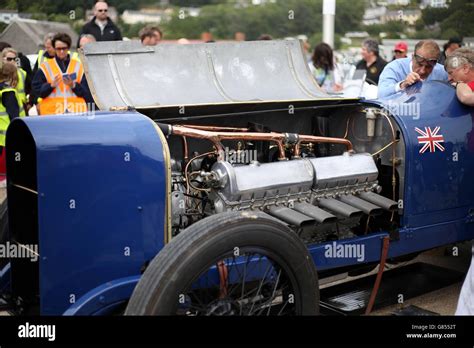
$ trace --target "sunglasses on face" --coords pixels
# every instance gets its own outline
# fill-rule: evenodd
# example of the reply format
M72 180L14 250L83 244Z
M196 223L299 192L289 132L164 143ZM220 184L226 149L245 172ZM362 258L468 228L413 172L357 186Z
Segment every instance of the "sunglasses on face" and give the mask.
M98 12L108 12L108 10L106 9L102 9L98 10Z
M405 53L404 52L399 50L395 50L394 53L399 54Z
M414 55L415 61L418 66L422 66L430 68L432 68L437 64L438 60L436 59L428 59L420 55L415 53Z
M16 57L6 57L5 59L8 61L14 61L18 58Z

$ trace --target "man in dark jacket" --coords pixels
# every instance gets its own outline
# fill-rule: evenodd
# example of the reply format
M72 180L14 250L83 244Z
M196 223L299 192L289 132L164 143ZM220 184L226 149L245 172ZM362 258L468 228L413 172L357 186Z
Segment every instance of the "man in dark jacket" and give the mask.
M378 85L380 75L385 66L387 62L379 56L379 50L378 41L371 39L366 39L363 43L361 53L363 59L356 64L356 69L361 70L367 70L366 80L369 84L373 84Z
M122 40L122 36L119 29L108 16L108 4L104 1L100 1L95 4L94 9L94 16L92 20L84 25L82 29L80 37L85 34L90 34L94 36L97 41L118 41ZM79 48L79 41L77 45Z

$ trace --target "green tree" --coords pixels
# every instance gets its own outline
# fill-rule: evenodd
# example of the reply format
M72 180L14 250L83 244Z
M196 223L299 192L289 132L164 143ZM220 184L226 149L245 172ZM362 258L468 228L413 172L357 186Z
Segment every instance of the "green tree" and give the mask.
M474 17L474 3L470 0L452 0L450 3L448 8L427 8L422 11L422 20L424 24L428 26L438 24L440 25L440 31L432 31L431 36L429 37L436 38L449 39L450 37L457 36L461 37L474 36L474 21L472 20Z
M322 31L322 0L280 0L256 6L252 4L252 0L170 0L170 5L175 7L202 6L200 17L185 16L183 20L177 11L168 23L161 23L167 38L199 38L202 31L210 31L216 39L228 39L233 38L235 32L240 31L245 32L248 39L255 39L263 33L269 34L276 38L305 34L309 37ZM10 8L17 8L22 12L29 12L34 14L34 18L71 22L75 29L81 26L77 23L72 23L71 11L75 11L75 20L83 19L84 11L93 7L95 0L5 0ZM367 1L337 1L335 29L336 33L342 35L347 31L359 29ZM157 0L108 0L109 5L116 7L120 14L127 9L136 9L147 6L160 7L161 2ZM125 36L130 37L136 36L142 24L131 26L118 20L118 24Z
M338 1L337 4L336 15L335 22L336 32L342 35L349 31L356 31L362 29L362 19L366 8L364 3L360 1Z
M465 37L474 35L474 24L473 20L474 16L474 7L469 10L467 8L463 11L458 11L454 13L441 23L441 33L450 31L452 32L451 36L443 37L444 38L448 38L454 36Z
M451 11L447 8L436 8L428 7L422 11L422 20L424 21L425 25L432 25L438 22L440 22L446 18L450 12Z
M17 0L4 0L0 2L0 8L8 9L13 10L14 10L18 9L18 5Z
M380 33L385 33L387 38L392 39L398 39L404 31L407 24L402 21L391 21L384 24L378 24L366 26L365 29L371 37L378 38Z
M168 37L176 38L180 37L197 38L202 31L210 31L218 39L231 39L236 31L245 32L249 40L255 39L263 33L269 34L276 38L281 38L303 34L311 36L322 31L322 0L282 0L257 6L236 7L234 2L203 6L198 18L187 18L182 19L176 14L169 23L163 24ZM358 2L352 4L346 0L337 3L335 28L337 33L342 34L349 30L358 30L364 11L364 3Z

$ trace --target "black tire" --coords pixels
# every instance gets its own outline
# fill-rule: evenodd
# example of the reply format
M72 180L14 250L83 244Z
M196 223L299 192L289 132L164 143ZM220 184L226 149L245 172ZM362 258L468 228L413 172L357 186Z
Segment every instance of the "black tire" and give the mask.
M279 272L272 295L274 300L279 280L281 287L280 298L282 302L280 312L274 313L269 309L273 304L272 298L258 314L272 315L282 313L296 315L319 315L319 293L318 278L314 263L306 247L296 234L279 221L263 213L230 212L214 215L194 224L181 233L162 249L149 265L135 288L126 310L126 315L162 315L191 314L178 311L178 303L185 293L188 300L201 295L192 285L221 260L225 260L226 264L225 269L234 264L227 262L236 247L243 252L239 256L248 255L245 267L256 251L265 257L272 272ZM206 312L199 311L193 315L244 315L257 314L253 312L254 305L263 295L257 296L263 286L259 285L257 295L252 294L249 300L242 300L245 289L253 284L246 282L244 270L242 284L230 284L235 287L239 286L237 293L242 289L242 298L236 300L230 295L234 290L228 292L228 299L216 301L216 296L212 300L214 309ZM224 303L225 308L232 306L232 310L226 312L221 308L217 311L218 301L227 301L233 304ZM212 289L214 294L222 290L217 283ZM209 292L198 300L201 306L201 300L209 299ZM245 305L249 306L252 301L251 309L242 309ZM293 302L287 300L292 293ZM261 284L265 281L267 270ZM236 302L240 307L235 310Z

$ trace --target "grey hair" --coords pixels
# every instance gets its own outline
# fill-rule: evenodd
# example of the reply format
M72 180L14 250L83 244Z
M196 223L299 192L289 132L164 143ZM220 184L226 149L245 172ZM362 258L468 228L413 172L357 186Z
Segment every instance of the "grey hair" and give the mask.
M450 68L454 68L455 69L460 67L466 65L466 64L470 66L470 68L474 68L474 51L470 49L466 48L459 48L446 57L445 63L445 67L446 69Z
M363 46L368 50L366 51L373 52L377 57L379 54L379 46L377 41L373 39L366 39L365 41L364 39Z

